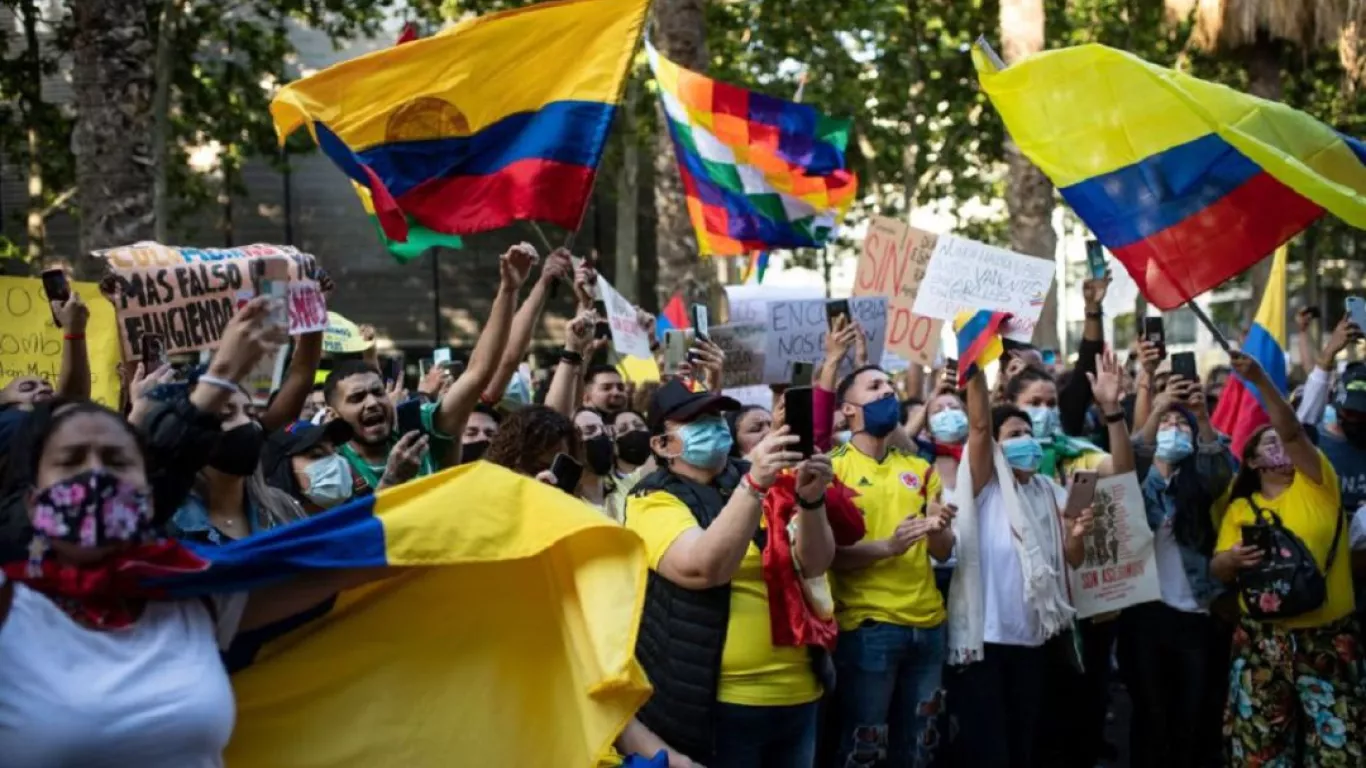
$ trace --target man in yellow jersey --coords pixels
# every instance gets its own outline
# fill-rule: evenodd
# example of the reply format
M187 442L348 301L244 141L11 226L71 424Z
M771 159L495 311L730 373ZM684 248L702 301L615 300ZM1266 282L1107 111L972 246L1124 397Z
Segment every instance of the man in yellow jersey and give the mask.
M793 549L806 577L824 574L834 556L834 541L824 507L824 493L833 475L828 458L819 455L803 461L785 427L773 431L750 452L753 465L729 458L732 439L721 412L740 408L738 402L715 393L693 392L672 379L653 395L650 411L651 446L662 467L640 481L628 502L625 524L644 539L650 570L636 653L655 690L636 718L674 750L709 768L809 768L814 762L818 702L824 690L813 663L826 658L806 647L774 646L763 552L771 535L788 535L785 530L769 531L763 524L763 495L781 471L796 467L795 491L799 500Z
M867 534L858 544L837 549L831 580L841 634L835 656L837 670L836 711L839 740L837 766L885 765L894 768L928 766L940 739L934 721L941 705L941 672L946 656L945 607L935 581L931 559L948 560L954 544L946 510L939 506L940 481L930 464L913 453L889 444L889 438L899 425L900 408L890 376L877 366L864 366L846 377L837 388L836 401L849 424L852 439L831 453L836 476L856 493L855 502L865 518Z

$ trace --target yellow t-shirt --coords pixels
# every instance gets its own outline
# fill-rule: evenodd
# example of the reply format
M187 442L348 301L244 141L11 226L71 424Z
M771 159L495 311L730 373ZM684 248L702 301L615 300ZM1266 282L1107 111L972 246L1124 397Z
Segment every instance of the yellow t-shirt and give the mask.
M1338 515L1342 514L1339 480L1330 463L1320 451L1322 482L1318 485L1298 471L1289 488L1276 498L1269 500L1255 493L1253 499L1263 510L1276 513L1285 527L1301 539L1312 554L1320 569L1324 567L1333 538ZM1349 538L1345 522L1339 540L1337 554L1331 571L1326 573L1327 597L1323 606L1308 614L1276 622L1280 626L1293 629L1322 627L1353 612L1355 600L1352 580ZM1242 542L1242 526L1255 524L1256 516L1246 499L1240 498L1230 503L1220 526L1216 552L1225 551Z
M1109 454L1101 451L1088 451L1070 459L1065 459L1060 462L1063 472L1063 477L1061 481L1064 485L1070 481L1071 474L1077 471L1094 471L1109 458Z
M822 697L822 689L813 672L808 649L801 647L777 647L772 644L767 588L762 576L762 554L752 541L731 584L729 620L722 658L718 700L725 703L755 706L786 706L809 703ZM657 491L641 497L631 497L628 501L625 525L644 539L650 569L657 571L664 554L682 533L698 526L695 518L681 500L665 491Z
M922 539L900 556L881 560L866 568L850 571L831 572L832 589L836 604L836 617L842 630L854 629L866 620L925 628L941 625L946 615L942 597L937 588L926 540ZM909 452L891 446L882 463L860 452L850 443L837 448L831 455L835 475L856 493L854 501L864 517L866 529L865 540L887 539L906 517L912 514L925 515L925 500L938 498L942 490L938 473L930 475L930 463Z

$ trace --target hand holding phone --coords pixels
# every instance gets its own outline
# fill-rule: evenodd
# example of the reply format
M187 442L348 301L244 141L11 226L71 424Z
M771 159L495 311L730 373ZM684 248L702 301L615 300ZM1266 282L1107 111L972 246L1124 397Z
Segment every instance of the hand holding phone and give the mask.
M71 297L70 285L65 270L58 268L42 271L41 276L41 283L52 313L54 323L59 329L62 325L54 303L65 304Z
M693 329L698 339L709 341L709 323L708 310L706 304L693 304L690 310Z
M169 362L165 350L165 343L163 338L160 334L152 333L145 333L141 336L140 345L140 358L146 372L152 372Z
M1171 362L1171 374L1193 383L1198 382L1198 374L1195 354L1191 352L1180 352L1172 355Z
M1160 357L1166 358L1167 353L1165 342L1165 334L1163 317L1145 317L1143 324L1143 336L1144 340L1152 344L1158 348Z
M792 434L800 438L793 450L799 451L803 458L808 458L815 453L814 432L813 391L810 386L792 386L783 393L784 415L784 422L789 428Z
M1089 272L1092 279L1104 279L1108 270L1102 246L1098 240L1090 239L1086 243L1086 251L1088 267Z
M665 369L667 373L676 373L684 361L688 359L689 349L687 334L680 330L667 330L665 334Z
M583 469L581 464L568 455L561 453L555 456L549 471L555 477L555 486L566 493L571 495L575 494L581 480Z
M790 385L794 387L809 387L813 384L814 372L814 364L803 362L793 362L791 365Z
M282 258L266 258L252 261L256 292L258 296L265 296L271 299L269 316L271 323L288 331L289 324L288 309L289 287L289 262Z
M1088 470L1080 470L1073 473L1066 504L1063 515L1065 519L1071 520L1079 516L1082 511L1093 504L1098 476L1097 472Z
M1346 299L1346 309L1351 322L1357 326L1361 331L1366 331L1366 300L1358 296L1351 296Z
M395 409L398 432L401 436L412 432L426 433L421 416L422 402L419 398L411 398L398 404Z
M836 322L839 317L844 316L846 326L851 322L850 305L847 299L831 300L826 303L826 309L828 328L833 332L836 328Z

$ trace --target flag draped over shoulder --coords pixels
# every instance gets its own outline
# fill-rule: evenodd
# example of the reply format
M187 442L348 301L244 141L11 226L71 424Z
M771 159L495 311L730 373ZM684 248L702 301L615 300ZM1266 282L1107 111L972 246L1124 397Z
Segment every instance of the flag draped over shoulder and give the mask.
M271 111L280 140L306 126L324 153L352 180L370 191L375 214L389 240L406 241L410 221L439 234L469 234L500 228L519 220L542 220L573 230L578 226L615 113L624 76L639 38L649 0L560 0L474 18L435 35L352 59L285 86L272 100Z
M676 151L682 183L701 255L739 255L776 248L824 246L856 193L857 177L845 167L845 152L851 129L850 120L831 118L806 105L771 97L712 79L683 68L667 59L647 41L646 47Z
M1004 352L1004 346L1000 335L1002 326L1010 317L1009 313L980 310L976 312L960 312L954 322L958 351L958 388L964 388L975 373L1001 357Z
M1021 151L1053 181L1066 201L1131 274L1148 301L1167 311L1254 265L1328 210L1355 227L1366 227L1366 146L1297 110L1149 63L1129 53L1094 44L1040 53L999 71L980 47L972 51L982 85Z
M207 571L157 582L173 595L189 596L258 588L288 575L304 575L332 569L386 566L401 569L398 576L344 593L317 618L262 645L251 664L232 676L237 700L237 724L226 755L227 764L268 768L373 768L377 766L594 766L649 694L649 686L633 655L648 568L640 539L573 497L494 465L479 462L422 479L302 521L224 546L196 550L212 562Z
M1241 347L1241 351L1257 361L1283 397L1286 393L1288 385L1285 349L1286 343L1286 250L1284 246L1276 251L1271 272L1257 316ZM1246 440L1254 430L1269 421L1262 395L1254 385L1233 375L1226 384L1210 420L1214 427L1231 438L1234 456L1240 456Z

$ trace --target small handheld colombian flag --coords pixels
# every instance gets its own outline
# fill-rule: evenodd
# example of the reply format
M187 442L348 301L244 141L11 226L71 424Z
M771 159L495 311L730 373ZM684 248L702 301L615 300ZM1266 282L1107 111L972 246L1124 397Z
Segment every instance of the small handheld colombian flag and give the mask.
M1008 313L985 310L974 312L960 312L955 319L954 326L958 344L958 385L960 389L966 386L969 379L984 367L1002 356L1004 348L1000 335L1002 326L1011 317Z
M388 240L407 241L410 221L438 234L470 234L500 228L519 220L542 220L571 230L578 227L619 101L621 86L641 32L649 0L559 0L471 19L436 35L364 55L285 86L272 100L271 111L280 140L305 126L326 155L356 183L369 191L374 212Z
M1241 345L1241 351L1254 359L1266 373L1268 378L1283 395L1288 391L1287 363L1284 350L1286 346L1286 274L1287 260L1286 247L1276 250L1272 268L1256 319ZM1258 427L1269 422L1262 395L1255 385L1234 375L1228 381L1211 418L1211 425L1230 437L1233 454L1239 457L1246 440Z
M981 83L1020 150L1054 182L1065 200L1130 273L1147 299L1160 309L1170 310L1251 267L1328 211L1355 227L1366 228L1366 146L1297 110L1149 63L1128 53L1094 44L1040 53L1001 70L981 43L972 51Z

